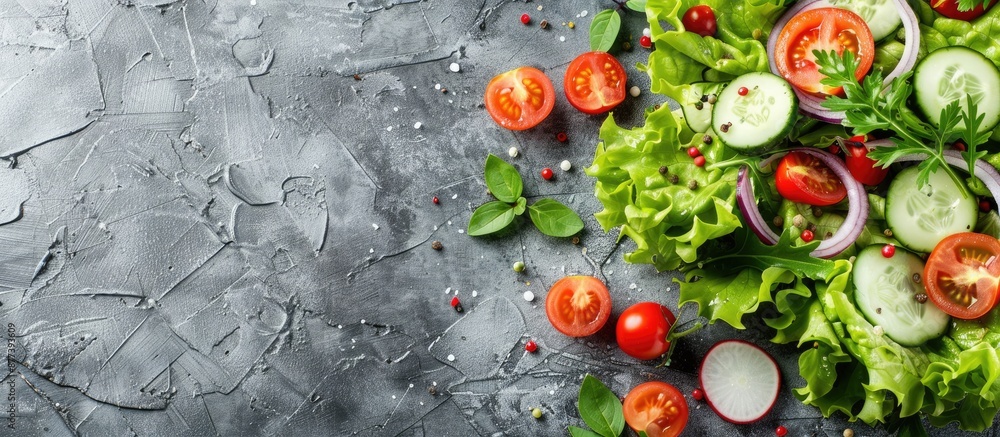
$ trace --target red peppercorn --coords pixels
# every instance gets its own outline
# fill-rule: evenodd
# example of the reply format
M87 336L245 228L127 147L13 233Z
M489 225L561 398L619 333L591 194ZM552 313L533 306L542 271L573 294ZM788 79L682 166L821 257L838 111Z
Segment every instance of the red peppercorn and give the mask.
M965 152L966 150L966 146L963 141L959 140L957 140L952 144L952 148L960 152Z
M696 166L700 167L702 167L706 164L706 159L703 155L699 155L694 158L693 162Z
M803 241L807 243L813 241L815 236L814 237L814 233L810 230L806 229L801 232L800 237Z
M704 398L704 392L700 389L694 389L692 392L692 397L696 400L701 402Z
M529 14L525 13L523 13L520 17L520 21L524 24L526 25L530 23L531 22L531 18Z
M698 148L694 146L687 148L687 154L692 158L700 156L702 154Z
M639 39L639 43L642 47L647 48L651 48L652 46L652 42L650 37L645 35L644 35Z
M737 91L738 95L742 96L746 96L748 94L749 90L747 87L743 86L741 86Z
M840 153L840 148L838 145L834 144L835 145L828 146L827 151L828 149L828 152L835 155Z
M525 345L525 350L530 353L537 351L538 347L536 342L532 340L529 340Z
M440 199L436 196L435 195L432 199L432 202L436 205L440 203Z
M985 199L984 199L979 202L979 207L982 212L986 212L990 211L991 207L991 205L989 201Z
M775 435L779 437L783 437L787 435L788 431L786 427L780 425L776 428L775 433Z
M559 142L566 142L568 139L568 137L566 133L564 132L560 132L558 133L557 133L556 137Z
M890 244L887 244L882 247L881 251L882 255L886 258L892 258L894 255L896 250L894 245Z
M547 168L542 169L540 173L542 178L545 180L551 180L554 176L553 170L551 168L545 167Z

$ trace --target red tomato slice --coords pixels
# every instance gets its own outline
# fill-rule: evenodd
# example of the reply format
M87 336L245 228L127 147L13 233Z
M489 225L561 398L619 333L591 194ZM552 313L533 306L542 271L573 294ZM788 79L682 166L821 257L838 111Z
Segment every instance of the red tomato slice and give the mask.
M777 190L784 198L792 201L817 206L828 206L839 202L847 196L847 190L842 181L834 175L831 169L818 159L805 153L794 151L784 156L779 162L775 175L775 182Z
M807 10L795 15L780 31L776 44L774 56L779 75L804 92L829 95L840 94L843 89L830 87L819 83L825 76L818 71L814 49L827 52L834 50L841 56L846 49L853 52L859 62L856 77L860 80L870 69L873 63L875 51L873 38L869 28L862 18L853 12L837 8L830 7Z
M984 234L966 232L948 236L936 245L926 261L924 271L924 283L929 299L943 311L954 317L964 319L973 319L983 316L993 308L997 301L1000 278L1000 240Z
M645 431L649 437L674 437L680 435L687 423L689 414L688 407L682 393L675 387L667 383L658 381L650 381L639 385L632 389L626 396L623 402L623 412L626 423L636 432Z
M627 354L641 360L651 360L659 357L666 353L670 345L666 338L671 326L677 321L674 315L667 307L655 302L641 302L624 310L618 319L616 327L616 338L619 348Z
M846 167L855 179L865 185L874 186L882 182L888 174L888 168L876 166L876 161L868 157L869 150L863 143L852 140L844 142L844 148L846 149L845 160Z
M497 124L510 130L524 130L535 126L547 117L554 107L555 99L554 87L548 77L538 69L531 67L520 67L494 77L487 86L485 94L485 103L487 111Z
M958 7L958 0L930 0L929 2L933 10L948 18L969 21L976 19L982 15L996 4L997 0L992 0L984 9L982 2L977 2L976 8L966 11L960 11Z
M625 70L616 58L607 53L595 51L581 54L569 64L564 80L564 90L569 103L577 109L588 114L601 114L612 109L624 100L626 92L625 88L627 77Z
M546 314L550 322L559 332L572 337L582 337L592 335L601 329L609 318L611 311L611 297L607 288L601 280L590 276L567 276L556 282L549 290L546 300Z

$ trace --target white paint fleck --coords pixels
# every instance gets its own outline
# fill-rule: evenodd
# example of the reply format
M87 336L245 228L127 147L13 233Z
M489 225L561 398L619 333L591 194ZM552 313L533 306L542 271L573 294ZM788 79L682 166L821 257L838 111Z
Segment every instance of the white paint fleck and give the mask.
M535 296L531 290L523 292L523 299L529 302L533 301L535 298Z
M452 62L449 67L450 71L457 73L458 72L461 70L461 66L458 63Z
M455 360L455 356L453 354L449 354L447 357L448 362L449 361L453 361Z
M563 160L560 164L560 168L564 171L570 171L572 167L572 166L571 162L567 160Z
M633 97L638 97L641 93L641 89L637 86L632 86L629 91L629 94Z
M508 150L508 155L513 158L518 156L519 152L517 148L512 146Z

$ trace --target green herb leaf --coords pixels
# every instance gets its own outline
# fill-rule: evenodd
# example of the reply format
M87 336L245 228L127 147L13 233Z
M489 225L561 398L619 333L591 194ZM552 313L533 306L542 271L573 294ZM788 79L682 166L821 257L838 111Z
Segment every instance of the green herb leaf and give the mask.
M523 189L523 182L518 172L513 166L494 155L490 154L486 159L484 176L487 187L495 198L503 202L510 203L514 203L522 193Z
M628 0L626 3L626 7L634 11L645 13L646 4L646 0Z
M613 9L606 9L596 14L591 22L589 34L591 50L608 52L612 47L617 38L621 28L621 18L617 11Z
M578 408L580 415L584 422L598 434L607 437L617 437L622 433L625 423L622 411L622 404L618 397L599 380L593 376L588 374L584 378L580 390L578 400Z
M584 224L581 218L571 209L556 200L550 199L542 199L528 207L529 215L532 221L539 230L544 234L556 237L566 237L574 235L584 228Z
M515 209L510 204L499 201L491 201L481 206L475 210L471 216L467 232L471 236L480 236L490 234L502 230L514 220L515 216Z
M601 434L596 433L590 430L573 426L569 426L569 430L572 437L602 437Z
M526 198L522 197L518 197L517 201L513 208L515 215L519 215L523 214L526 209Z

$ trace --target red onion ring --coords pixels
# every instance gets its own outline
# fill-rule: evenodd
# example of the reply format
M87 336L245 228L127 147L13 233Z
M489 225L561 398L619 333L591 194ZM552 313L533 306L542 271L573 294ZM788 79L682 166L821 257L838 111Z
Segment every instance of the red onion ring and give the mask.
M814 148L796 148L789 151L798 151L817 158L829 167L836 177L840 179L847 189L848 211L843 224L831 237L823 240L817 248L809 254L814 257L827 258L837 255L852 245L862 233L869 214L869 203L864 186L853 177L842 161L832 154L823 150ZM778 241L778 236L770 228L758 209L747 172L747 166L740 168L737 179L737 201L743 215L752 231L766 244L773 245ZM1000 175L998 175L998 188L1000 188Z
M902 19L905 41L904 50L900 60L892 71L885 77L884 81L888 82L900 75L913 69L916 63L917 51L920 35L918 20L912 8L907 4L906 0L893 0ZM791 19L798 13L812 9L831 6L826 0L805 0L795 4L786 11L773 26L769 35L766 48L771 72L779 75L774 57L775 49L779 33ZM794 91L798 97L800 110L810 116L824 122L836 124L842 123L845 113L832 111L823 107L822 102L826 99L799 90L793 86Z

